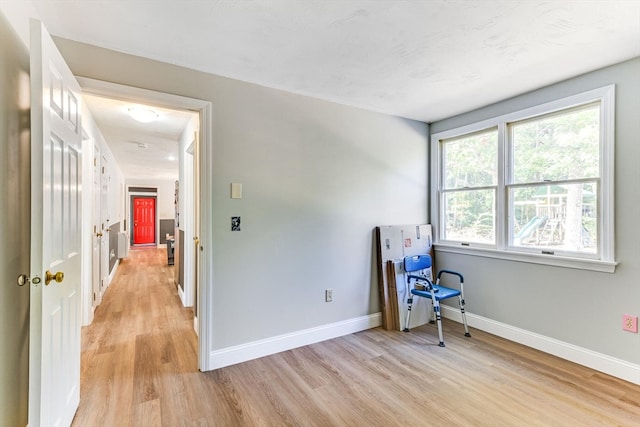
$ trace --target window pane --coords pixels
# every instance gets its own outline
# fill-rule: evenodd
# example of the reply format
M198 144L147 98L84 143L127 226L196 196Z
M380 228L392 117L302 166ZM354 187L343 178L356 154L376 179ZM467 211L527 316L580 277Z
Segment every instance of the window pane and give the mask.
M480 190L464 191L445 193L443 199L446 220L444 227L444 240L490 244L495 244L495 192L492 188L491 190Z
M597 186L594 182L585 184L549 185L510 189L511 208L513 213L513 236L512 245L519 247L534 247L552 251L559 250L575 252L597 253Z
M443 148L444 188L448 189L457 188L492 186L497 184L497 158L498 136L497 130L490 131L444 141Z
M568 112L549 116L539 119L528 121L510 126L513 146L513 169L514 183L539 182L547 180L564 180L599 177L599 161L600 109L599 104L588 106Z

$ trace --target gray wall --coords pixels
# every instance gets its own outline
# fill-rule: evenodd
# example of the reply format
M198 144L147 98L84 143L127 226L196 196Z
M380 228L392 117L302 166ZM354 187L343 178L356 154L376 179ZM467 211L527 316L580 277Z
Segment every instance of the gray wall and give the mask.
M214 314L213 335L214 350L379 312L379 304L376 277L372 277L373 229L378 224L423 223L427 217L427 125L280 91L61 39L54 39L76 75L212 101L213 105L214 190L204 198L213 205L213 218L205 218L214 226ZM229 194L230 182L243 183L243 200L231 200ZM242 216L242 232L230 232L230 216ZM324 303L325 288L334 288L334 303Z
M185 269L184 267L185 263L184 259L185 247L185 231L178 229L177 243L178 245L178 260L174 260L177 264L178 268L177 281L180 287L184 292L185 278Z
M469 312L640 365L640 335L622 331L622 314L640 315L640 168L638 164L640 157L640 58L594 72L462 115L434 123L430 128L432 134L610 84L616 84L615 159L615 214L616 232L615 239L616 259L620 263L614 274L602 273L446 253L436 253L438 268L455 268L464 271L467 308Z
M15 279L20 273L29 273L30 217L30 159L29 58L27 49L14 32L4 15L0 12L0 198L3 202L0 211L0 408L0 426L23 426L27 424L28 407L28 336L29 314L29 286L18 287Z
M120 221L115 223L109 225L110 232L109 230L109 272L111 273L116 263L118 254L118 235L121 230Z
M164 245L167 241L166 237L167 233L172 236L175 234L175 219L162 219L162 217L159 221L160 226L159 234L160 238L159 243Z

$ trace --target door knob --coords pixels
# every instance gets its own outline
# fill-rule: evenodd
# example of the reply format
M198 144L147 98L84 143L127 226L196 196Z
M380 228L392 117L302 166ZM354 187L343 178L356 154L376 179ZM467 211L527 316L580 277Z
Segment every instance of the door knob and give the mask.
M98 232L97 234L96 232L96 237L101 237L104 235L100 232Z
M47 270L45 274L45 285L47 285L53 280L57 283L61 283L64 279L64 273L62 272L57 272L54 274Z

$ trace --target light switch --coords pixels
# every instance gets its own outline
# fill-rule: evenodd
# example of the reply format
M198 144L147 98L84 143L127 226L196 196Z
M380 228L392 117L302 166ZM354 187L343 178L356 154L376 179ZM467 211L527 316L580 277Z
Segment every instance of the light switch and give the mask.
M234 199L242 199L242 184L240 183L231 183L231 198Z
M241 217L239 216L234 216L236 217L231 217L231 231L241 231Z

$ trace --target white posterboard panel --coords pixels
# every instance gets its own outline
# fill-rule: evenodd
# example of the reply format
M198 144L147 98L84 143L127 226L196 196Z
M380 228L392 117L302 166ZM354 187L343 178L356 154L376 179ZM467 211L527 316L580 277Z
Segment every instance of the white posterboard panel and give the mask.
M405 326L407 311L407 300L410 294L403 266L403 257L421 254L432 254L432 232L430 223L421 225L383 226L377 227L379 263L378 268L379 276L383 280L379 280L382 309L385 329L390 330L402 330ZM423 297L414 300L411 318L410 328L424 324L429 321L431 312L431 302ZM389 260L393 265L393 269L388 264ZM427 272L427 276L432 276L431 272Z

